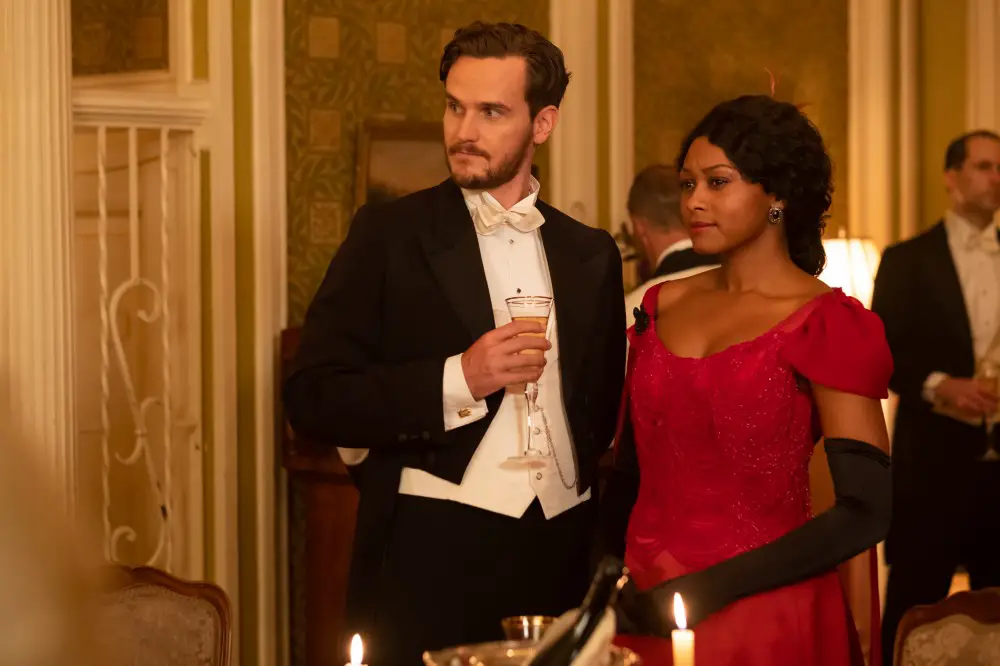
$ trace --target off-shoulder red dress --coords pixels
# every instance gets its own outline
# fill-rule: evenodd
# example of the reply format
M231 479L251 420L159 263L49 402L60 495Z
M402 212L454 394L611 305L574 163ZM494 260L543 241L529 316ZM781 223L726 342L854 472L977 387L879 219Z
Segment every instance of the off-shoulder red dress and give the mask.
M631 514L626 539L626 562L640 590L706 567L771 542L811 519L809 462L821 432L810 383L877 399L886 397L892 362L880 319L854 299L835 289L812 300L765 334L703 358L679 357L661 342L652 321L640 335L630 328L630 359L626 388L640 474L639 496ZM836 569L819 576L737 601L699 624L695 630L697 666L840 666L864 664L856 630ZM639 648L649 664L670 664L670 642L620 636L619 643ZM660 285L649 289L642 304L647 313L656 313ZM878 622L877 587L873 583L873 622Z

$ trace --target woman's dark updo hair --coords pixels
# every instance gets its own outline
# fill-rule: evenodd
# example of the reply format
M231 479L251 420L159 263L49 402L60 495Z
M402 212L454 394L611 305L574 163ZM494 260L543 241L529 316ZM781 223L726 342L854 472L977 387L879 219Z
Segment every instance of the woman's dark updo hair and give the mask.
M806 116L794 105L765 96L744 96L722 103L713 108L688 135L681 146L676 166L680 172L692 143L701 136L723 151L745 179L760 186L768 193L784 203L784 221L787 244L792 261L802 270L814 276L819 275L826 262L822 239L832 195L832 165L819 132Z

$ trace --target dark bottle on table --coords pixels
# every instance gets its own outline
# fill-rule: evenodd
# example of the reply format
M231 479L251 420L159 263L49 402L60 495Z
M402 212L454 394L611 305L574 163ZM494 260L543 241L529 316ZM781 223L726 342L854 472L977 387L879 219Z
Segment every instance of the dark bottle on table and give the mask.
M525 666L570 666L581 653L592 638L595 631L606 616L606 611L615 607L619 591L628 579L628 572L620 560L608 556L600 563L575 621L559 637L546 636L539 651L527 662Z

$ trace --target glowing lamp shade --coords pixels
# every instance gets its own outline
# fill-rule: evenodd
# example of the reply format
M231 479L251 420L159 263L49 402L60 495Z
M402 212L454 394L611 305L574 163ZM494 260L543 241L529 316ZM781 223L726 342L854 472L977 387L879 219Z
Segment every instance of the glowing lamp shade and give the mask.
M818 278L831 287L840 288L844 293L857 299L868 308L871 304L874 277L879 264L880 254L873 241L866 238L847 237L842 231L839 237L825 240L823 244L827 257L826 267Z

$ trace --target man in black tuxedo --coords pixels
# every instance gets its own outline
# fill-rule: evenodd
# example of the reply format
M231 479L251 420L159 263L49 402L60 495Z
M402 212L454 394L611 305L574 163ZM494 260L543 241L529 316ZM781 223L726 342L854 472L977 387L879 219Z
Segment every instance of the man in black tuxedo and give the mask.
M883 627L884 664L891 664L896 630L903 613L915 605L935 602L946 595L957 567L967 569L973 589L1000 585L1000 462L983 460L990 439L984 420L996 420L997 388L973 379L985 360L1000 361L1000 248L993 216L1000 207L1000 136L980 130L957 138L947 149L944 177L951 203L944 219L927 232L885 250L875 281L872 308L882 318L896 367L890 386L899 396L893 442L894 516L885 548L890 569Z
M619 250L609 233L582 225L538 199L539 183L530 174L532 157L554 130L569 76L560 50L536 32L519 25L477 23L456 32L441 59L440 76L445 85L444 135L451 180L392 202L360 208L309 309L298 354L284 392L287 417L297 433L356 450L360 500L348 594L348 625L368 638L372 666L419 663L422 650L502 638L500 619L517 614L557 614L581 603L589 580L588 561L596 527L597 461L613 437L624 374L623 288ZM538 324L511 321L505 299L517 296L550 296L554 307L546 329ZM534 444L548 454L537 467L507 460L522 453L526 437L525 381L539 385Z
M626 297L626 325L631 326L634 322L633 309L641 304L643 296L649 288L663 281L690 276L718 265L718 258L713 255L700 255L693 250L689 234L684 227L680 217L680 189L676 167L660 164L654 164L643 169L635 178L629 191L627 205L633 233L645 265L651 267L651 277Z

